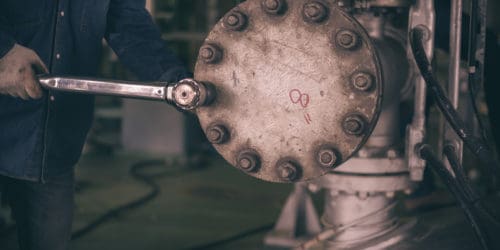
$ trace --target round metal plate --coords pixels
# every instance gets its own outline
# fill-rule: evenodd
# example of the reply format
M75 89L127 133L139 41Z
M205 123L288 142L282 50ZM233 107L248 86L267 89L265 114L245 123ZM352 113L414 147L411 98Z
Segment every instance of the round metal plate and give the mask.
M213 28L201 49L195 71L195 79L216 85L217 99L211 106L199 108L197 114L204 130L220 154L230 163L248 174L264 180L275 182L289 182L309 180L323 175L351 157L368 138L376 122L380 110L382 89L381 72L377 57L371 42L364 30L355 20L328 1L268 1L248 0L238 6L230 12ZM264 6L274 7L279 2L281 10L271 11Z

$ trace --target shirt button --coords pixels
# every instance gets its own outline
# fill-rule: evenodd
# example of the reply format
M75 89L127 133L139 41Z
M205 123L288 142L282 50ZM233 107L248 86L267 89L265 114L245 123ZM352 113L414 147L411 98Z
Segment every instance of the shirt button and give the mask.
M58 61L61 57L61 56L58 52L56 55L56 59L58 59Z
M65 12L63 11L61 11L60 14L61 17L64 17L65 16Z

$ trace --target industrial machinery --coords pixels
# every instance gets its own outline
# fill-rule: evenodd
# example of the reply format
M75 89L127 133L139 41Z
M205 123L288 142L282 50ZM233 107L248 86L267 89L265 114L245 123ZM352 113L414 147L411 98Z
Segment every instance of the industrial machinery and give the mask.
M289 248L362 249L373 247L377 249L395 247L406 239L417 223L415 219L404 220L395 215L394 209L398 192L410 194L423 179L426 163L440 163L426 144L426 109L427 85L448 114L452 126L446 126L442 135L442 148L447 152L449 168L438 168L445 177L452 176L450 183L461 178L460 165L463 140L488 163L495 164L492 155L480 140L469 141L471 137L456 120L460 79L460 62L462 1L453 0L451 20L450 67L447 101L440 88L429 84L435 81L428 62L433 58L436 13L433 0L249 0L240 4L224 16L209 34L200 50L195 70L195 79L172 84L118 82L43 76L39 80L47 88L58 91L70 91L167 101L183 109L194 110L209 140L230 164L251 176L268 181L296 184L273 231L265 239L266 245ZM481 80L484 53L474 53L470 59L469 73L472 79ZM324 188L324 214L319 219L307 192ZM412 121L402 125L400 105L403 101L413 103ZM471 48L484 48L484 37L476 36ZM484 19L474 15L482 29L473 32L484 34ZM485 5L472 1L478 12L484 11ZM463 181L456 189L467 188ZM488 243L481 241L482 246L487 249ZM482 231L478 228L479 239Z

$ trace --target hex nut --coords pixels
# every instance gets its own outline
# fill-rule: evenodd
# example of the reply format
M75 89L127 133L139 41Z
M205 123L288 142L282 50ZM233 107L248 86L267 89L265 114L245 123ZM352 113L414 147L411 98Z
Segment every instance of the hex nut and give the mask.
M301 170L299 166L295 163L289 160L283 160L285 161L280 161L277 165L277 171L278 175L283 181L292 182L293 182L299 179L301 175Z
M347 50L353 50L357 48L358 48L359 42L359 35L353 31L345 29L341 30L335 34L335 43L340 47Z
M189 110L196 106L200 104L200 88L198 83L187 79L185 79L174 85L172 90L172 94L173 100L177 106L183 109Z
M256 172L260 168L261 164L260 156L253 150L245 150L241 152L240 152L237 158L237 167L246 172Z
M316 1L310 1L303 5L303 7L302 12L304 20L308 22L317 23L323 22L323 21L327 19L329 10L322 2Z
M354 135L358 136L363 134L365 130L366 125L364 124L366 123L364 119L359 115L355 114L351 114L346 117L343 122L342 125L344 132L350 135Z
M365 91L369 91L373 88L374 82L374 77L371 75L367 73L363 72L356 72L358 73L353 74L351 78L351 82L354 88L360 91L367 92Z
M322 147L317 154L317 160L321 167L326 168L332 168L336 166L339 161L338 152L335 150L331 148L327 147Z
M285 0L262 0L261 5L263 10L267 13L271 15L280 15L284 13L286 11L287 5Z
M247 25L248 21L248 20L247 16L243 13L239 11L233 11L229 13L224 17L223 22L225 28L231 31L241 31L245 29Z
M200 49L199 55L203 62L210 64L215 64L220 62L222 58L223 53L221 48L218 46L214 44L204 44Z
M212 144L221 144L226 143L229 139L229 133L226 127L222 125L213 125L208 128L206 132L207 138Z

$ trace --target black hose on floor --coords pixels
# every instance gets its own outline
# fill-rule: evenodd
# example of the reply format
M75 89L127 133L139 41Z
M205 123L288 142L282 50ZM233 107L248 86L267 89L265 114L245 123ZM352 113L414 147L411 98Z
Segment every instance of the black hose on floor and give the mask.
M140 171L146 168L154 166L165 165L165 160L150 160L139 162L132 165L129 171L132 177L150 187L150 191L143 196L135 200L112 209L103 214L93 221L84 227L79 229L72 233L71 239L74 240L79 238L89 233L97 228L104 223L112 219L125 212L142 206L156 198L160 192L160 186L153 180L159 176L164 176L161 174L148 175Z
M487 235L483 225L479 222L479 211L475 208L474 203L476 203L476 200L470 201L461 186L451 174L446 167L432 151L429 145L424 145L419 148L419 152L422 159L426 160L437 174L443 181L449 190L457 200L465 215L465 216L470 223L479 242L482 248L486 250L493 249Z
M489 221L493 222L496 226L500 226L500 220L493 215L486 207L483 203L481 198L474 189L470 183L470 182L465 174L463 167L460 163L455 148L452 146L445 146L443 150L446 157L453 171L454 175L454 180L457 184L457 188L464 194L467 202L472 206L479 212L487 217Z

